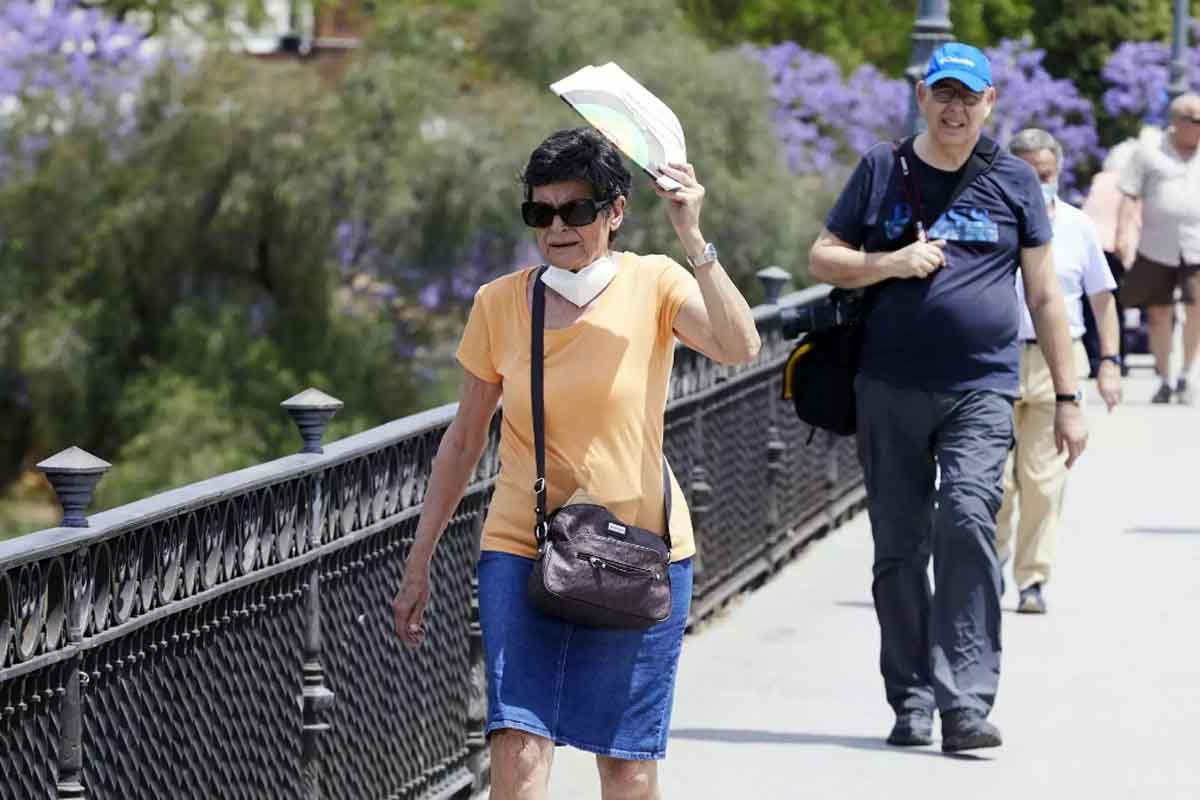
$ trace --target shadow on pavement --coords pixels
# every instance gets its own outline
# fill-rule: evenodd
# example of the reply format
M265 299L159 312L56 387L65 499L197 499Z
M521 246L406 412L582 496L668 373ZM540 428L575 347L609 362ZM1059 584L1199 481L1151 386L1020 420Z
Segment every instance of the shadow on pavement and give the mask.
M819 733L787 732L740 729L683 728L671 730L670 739L741 744L777 744L830 745L854 749L942 757L948 757L936 748L900 748L887 745L882 738ZM953 758L960 760L991 760L970 754L952 754Z
M1127 529L1125 533L1132 534L1169 535L1179 535L1183 534L1200 535L1200 527L1164 526L1148 526L1146 527L1135 527Z

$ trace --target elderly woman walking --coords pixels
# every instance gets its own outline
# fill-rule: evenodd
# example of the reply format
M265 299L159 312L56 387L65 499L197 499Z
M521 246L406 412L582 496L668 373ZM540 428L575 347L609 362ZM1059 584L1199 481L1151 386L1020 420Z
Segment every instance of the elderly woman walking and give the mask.
M524 172L523 220L533 229L546 266L525 268L484 285L477 294L457 354L465 373L459 409L439 446L423 511L393 609L397 634L413 648L423 639L422 616L430 594L430 563L437 543L484 449L489 423L502 397L504 410L500 447L501 469L484 527L478 573L489 704L487 725L492 757L492 799L529 800L545 797L555 745L570 745L596 754L603 798L657 798L657 760L665 758L676 670L691 597L693 534L684 495L663 461L664 414L676 338L719 363L740 363L754 359L761 344L749 307L718 261L715 247L700 234L700 214L705 192L690 164L671 164L661 171L683 186L669 192L655 184L693 272L665 256L614 251L611 245L625 218L632 179L615 148L593 129L580 128L556 132L534 149ZM641 629L593 627L546 613L530 601L527 586L540 551L534 481L542 488L546 513L582 495L624 522L665 538L670 547L666 620ZM534 431L535 399L531 383L533 326L544 301L544 356L540 394L544 399L544 469L539 469Z

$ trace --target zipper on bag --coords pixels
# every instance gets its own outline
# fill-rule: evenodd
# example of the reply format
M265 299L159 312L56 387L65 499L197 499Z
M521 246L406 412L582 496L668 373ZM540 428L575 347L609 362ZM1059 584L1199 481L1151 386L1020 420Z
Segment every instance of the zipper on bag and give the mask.
M657 580L661 580L661 573L658 571L635 566L612 560L590 553L579 551L576 555L578 559L588 562L595 570L608 570L622 574L650 576Z

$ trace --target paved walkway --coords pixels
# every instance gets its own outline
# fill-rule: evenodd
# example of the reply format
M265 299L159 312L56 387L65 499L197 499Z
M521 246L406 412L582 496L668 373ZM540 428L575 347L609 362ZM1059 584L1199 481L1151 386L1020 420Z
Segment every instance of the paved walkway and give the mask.
M772 800L782 798L965 800L1058 798L1180 800L1200 798L1200 409L1148 406L1154 383L1143 373L1125 385L1129 403L1112 416L1090 407L1091 447L1072 475L1060 540L1057 575L1047 594L1051 613L1044 617L1004 615L1004 672L993 719L1004 731L1006 746L974 756L946 757L936 746L902 751L881 744L891 721L877 670L878 632L869 591L871 546L865 514L819 543L731 613L685 641L668 759L661 768L665 799ZM600 797L592 756L562 748L556 758L551 797L584 800ZM1016 600L1011 585L1004 605L1010 612Z

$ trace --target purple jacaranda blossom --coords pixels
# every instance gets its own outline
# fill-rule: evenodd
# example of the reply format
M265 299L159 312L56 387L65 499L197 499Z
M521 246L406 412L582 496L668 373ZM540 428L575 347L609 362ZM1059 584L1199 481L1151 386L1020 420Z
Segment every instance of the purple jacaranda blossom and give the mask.
M750 51L765 65L771 81L775 130L784 146L789 166L797 175L839 174L875 143L904 136L910 92L906 79L889 77L870 64L859 66L846 77L830 58L804 49L792 41ZM1101 156L1091 107L1070 81L1052 78L1042 67L1043 51L1033 49L1027 42L1009 40L988 51L1000 100L989 124L989 132L1003 144L1021 127L1041 126L1061 140L1067 155L1062 182L1067 191L1076 183L1075 171Z
M1155 41L1123 42L1114 50L1102 70L1102 77L1108 87L1102 97L1106 113L1113 116L1132 115L1147 124L1162 125L1166 122L1167 90L1169 79L1170 49L1167 44ZM1188 49L1190 87L1192 91L1200 91L1200 45ZM1193 40L1200 39L1200 23L1194 23L1191 30Z
M8 0L0 5L0 133L11 127L15 115L30 104L37 104L38 130L29 132L30 141L15 143L17 157L35 155L39 148L32 146L68 128L73 120L101 110L105 103L112 102L132 120L130 97L136 95L141 84L158 63L141 30L112 18L95 9L85 8L74 0L57 0L50 4L18 0Z
M442 300L443 293L440 285L436 284L432 284L422 289L418 294L418 299L421 304L428 309L434 310L440 307Z
M765 48L748 47L748 52L759 59L767 71L774 103L773 118L774 127L784 147L788 166L797 174L824 174L834 167L850 163L877 141L901 135L907 100L907 84L902 80L890 79L870 65L861 66L846 79L836 63L826 56L806 50L794 42L784 42Z
M335 227L335 240L336 260L339 267L343 272L350 272L359 262L368 241L367 226L364 222L357 220L353 221L344 220Z
M1061 143L1065 154L1059 183L1066 195L1070 195L1095 163L1103 156L1091 104L1069 80L1053 78L1043 67L1044 51L1035 48L1026 40L1004 40L996 47L985 50L991 64L998 100L986 130L1004 147L1013 135L1023 128L1036 127L1047 131Z

